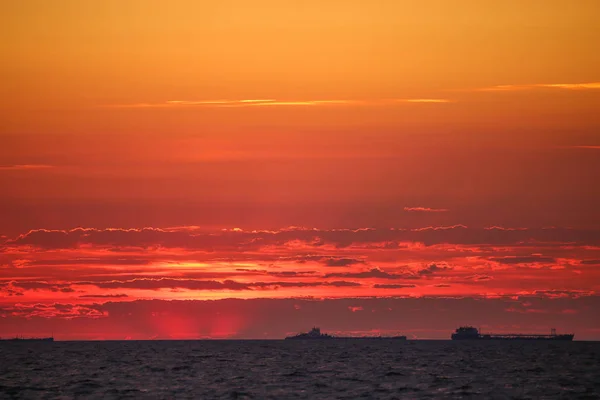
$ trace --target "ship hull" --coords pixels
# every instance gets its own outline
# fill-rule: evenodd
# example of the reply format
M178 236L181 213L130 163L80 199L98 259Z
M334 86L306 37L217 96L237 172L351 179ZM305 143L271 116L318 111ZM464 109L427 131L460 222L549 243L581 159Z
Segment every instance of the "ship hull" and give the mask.
M394 337L333 337L286 337L285 340L307 340L312 341L317 340L315 341L326 340L326 341L333 340L390 340L406 340L406 336Z
M575 335L567 335L545 336L519 336L483 335L467 337L462 337L459 335L452 335L452 340L467 341L491 341L489 340L498 341L563 341L572 341Z

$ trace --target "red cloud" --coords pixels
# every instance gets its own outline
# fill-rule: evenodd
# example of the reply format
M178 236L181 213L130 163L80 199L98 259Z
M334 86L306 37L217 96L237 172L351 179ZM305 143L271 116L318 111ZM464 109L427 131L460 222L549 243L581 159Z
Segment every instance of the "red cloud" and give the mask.
M411 229L340 229L326 230L298 228L275 231L241 231L197 232L182 228L161 229L157 228L125 229L118 228L108 229L78 228L70 230L33 230L5 242L5 247L24 246L32 246L42 248L67 249L90 245L102 247L135 248L174 248L205 251L228 250L240 250L253 251L275 246L285 246L291 243L303 243L309 248L321 248L326 245L342 248L355 244L362 245L396 242L415 242L427 245L446 244L474 245L478 244L497 245L513 245L521 243L540 243L592 245L600 245L600 230L561 228L527 229L502 229L470 228L462 225ZM362 262L358 259L346 259L342 260L331 257L329 262L333 265Z
M445 212L450 211L447 209L439 208L419 207L404 207L404 211L411 212Z

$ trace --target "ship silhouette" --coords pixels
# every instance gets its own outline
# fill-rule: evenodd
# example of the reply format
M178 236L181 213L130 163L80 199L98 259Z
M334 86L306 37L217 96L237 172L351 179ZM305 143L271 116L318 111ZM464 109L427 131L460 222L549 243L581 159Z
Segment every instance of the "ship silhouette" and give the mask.
M54 338L53 336L47 337L31 337L15 336L17 337L9 338L0 338L0 341L11 342L54 342Z
M451 336L451 340L549 340L572 341L574 337L574 334L557 334L555 328L551 329L551 333L548 335L540 334L518 333L505 333L501 334L493 333L480 333L477 328L470 326L460 326Z
M373 340L383 339L406 340L406 336L340 336L335 336L324 333L321 332L320 328L314 327L308 332L304 333L300 333L296 335L286 337L285 340L343 340L350 339L354 340L359 339L364 340L368 339Z

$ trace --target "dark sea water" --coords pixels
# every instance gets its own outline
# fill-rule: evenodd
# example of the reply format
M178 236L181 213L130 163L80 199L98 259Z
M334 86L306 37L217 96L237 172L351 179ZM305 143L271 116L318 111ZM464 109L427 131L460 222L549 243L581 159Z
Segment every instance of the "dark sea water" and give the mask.
M278 341L158 341L19 343L0 343L0 398L84 398L107 399L113 398L156 399L190 398L259 399L352 399L361 398L390 399L463 398L500 399L600 399L600 342L493 342L477 343L442 341L347 341L302 342Z

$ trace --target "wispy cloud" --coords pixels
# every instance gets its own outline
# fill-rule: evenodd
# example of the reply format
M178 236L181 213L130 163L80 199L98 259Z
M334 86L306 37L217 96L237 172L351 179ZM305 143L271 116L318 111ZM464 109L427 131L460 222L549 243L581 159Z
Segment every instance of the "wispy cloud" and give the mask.
M248 105L255 106L307 106L330 105L354 105L365 104L364 102L351 100L318 100L296 101L277 101L273 101L265 102L253 102Z
M546 84L536 85L539 87L557 88L564 89L600 89L600 82L593 82L589 83L573 83L551 84Z
M440 209L425 207L404 207L404 211L411 212L445 212L449 211L448 209L444 209L438 208Z
M164 103L164 104L172 106L200 106L205 105L211 106L236 105L240 106L256 104L266 104L277 103L277 100L271 99L246 99L242 100L202 100L198 101L180 100L171 100ZM148 104L149 107L155 104ZM159 103L155 105L162 105Z
M205 100L171 100L159 103L140 103L107 105L102 107L115 108L170 108L193 107L244 107L309 106L375 106L390 105L406 103L427 103L431 104L440 103L448 103L453 101L446 99L424 98L410 98L402 99L397 99L354 100L335 99L323 100L288 100L266 99L251 99L231 100L227 99Z
M567 148L584 149L600 150L600 145L576 145L572 146L567 146Z
M518 91L540 89L548 88L549 89L578 90L587 90L600 89L600 82L590 82L586 83L557 83L535 84L504 85L498 85L494 86L475 89L475 91Z
M413 99L395 99L394 102L415 103L449 103L454 101L447 99L427 98L417 98Z
M0 165L0 171L4 170L4 171L8 170L9 171L32 170L47 169L52 168L54 167L50 165L38 164L17 164L15 165Z

